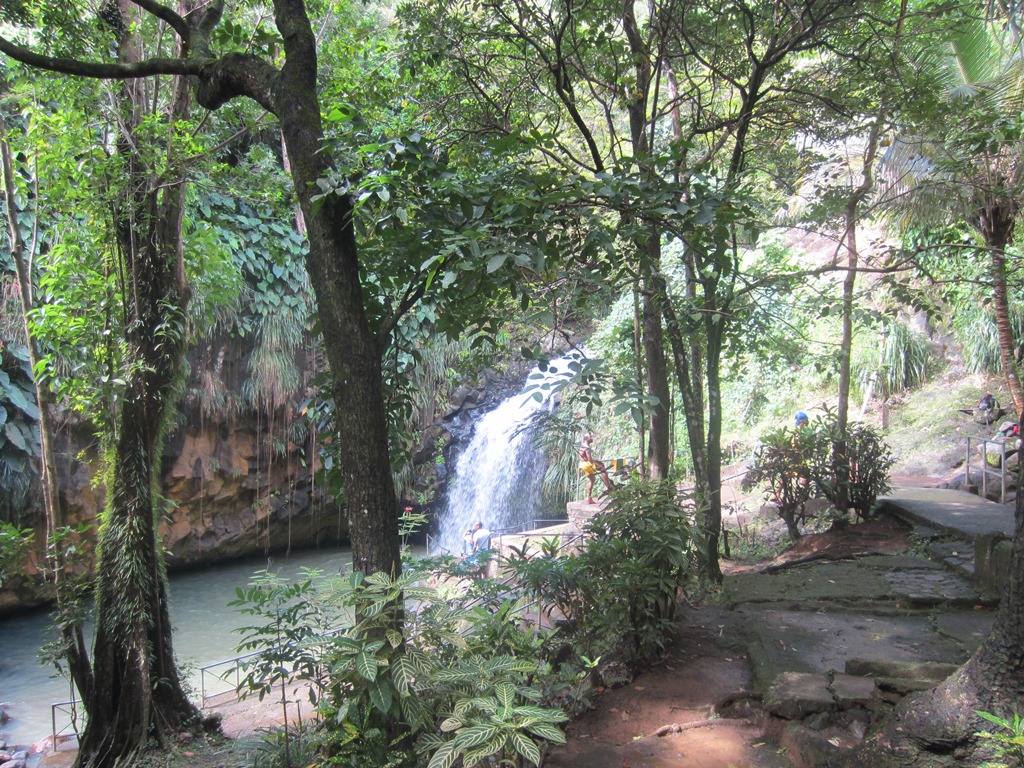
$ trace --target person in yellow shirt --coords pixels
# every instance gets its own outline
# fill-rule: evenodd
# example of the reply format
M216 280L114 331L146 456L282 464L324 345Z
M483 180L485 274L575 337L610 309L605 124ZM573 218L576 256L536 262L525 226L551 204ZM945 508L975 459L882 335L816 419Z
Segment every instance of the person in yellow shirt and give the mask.
M578 449L579 461L579 468L588 479L587 497L586 501L589 505L596 503L593 497L593 489L596 477L600 475L606 487L610 491L615 487L609 477L604 463L593 457L592 448L593 435L586 432Z

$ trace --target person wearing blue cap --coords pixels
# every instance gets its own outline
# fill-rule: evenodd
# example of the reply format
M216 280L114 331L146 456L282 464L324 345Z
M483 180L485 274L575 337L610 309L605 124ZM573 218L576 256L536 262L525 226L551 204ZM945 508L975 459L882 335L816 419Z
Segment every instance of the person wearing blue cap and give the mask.
M797 411L795 418L795 428L800 429L798 428L809 426L809 418L807 414L802 411Z

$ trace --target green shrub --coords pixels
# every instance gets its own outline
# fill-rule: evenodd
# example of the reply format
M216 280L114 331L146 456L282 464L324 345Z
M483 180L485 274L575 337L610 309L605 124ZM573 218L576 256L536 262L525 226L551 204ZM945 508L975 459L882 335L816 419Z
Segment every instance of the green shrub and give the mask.
M862 423L856 423L848 427L845 436L836 432L833 421L832 428L826 439L830 463L815 473L816 485L820 493L837 508L845 504L848 509L852 509L860 520L867 519L879 496L888 493L891 489L889 482L890 471L895 461L890 449L873 428Z
M319 763L357 767L428 765L433 768L491 763L512 766L539 765L548 745L565 741L560 726L588 695L588 680L600 657L590 649L618 651L623 661L636 666L666 649L671 639L678 592L689 578L692 557L690 512L676 496L673 483L634 483L615 492L613 505L588 525L589 547L578 555L563 557L555 538L545 543L540 557L515 556L507 563L514 576L506 581L459 579L452 562L426 560L407 563L401 576L351 574L328 581L309 578L290 586L264 575L249 590L240 590L235 605L262 620L245 629L245 648L264 648L260 658L246 662L244 686L262 696L279 688L293 675L309 680L320 715L315 736ZM539 602L562 611L569 620L563 629L545 629L524 618Z
M800 538L800 525L806 517L806 503L811 497L815 489L811 469L817 462L816 456L821 450L821 441L819 435L809 427L795 429L780 429L762 436L760 445L755 455L755 462L744 477L743 486L748 489L758 486L765 486L765 499L776 504L778 516L785 522L791 539L795 541Z
M806 518L806 501L816 497L827 499L841 517L851 508L859 519L867 519L879 495L889 492L889 473L895 461L890 449L873 428L860 422L850 425L842 432L838 429L834 413L828 411L805 428L778 430L764 435L753 465L742 482L745 488L765 486L765 499L775 503L793 541L800 537L800 525Z
M23 529L0 520L0 587L3 587L9 577L18 573L20 569L21 558L26 548L31 544L33 537L33 531L27 528Z
M583 601L578 635L585 637L623 638L624 660L632 666L643 664L667 649L673 633L675 610L679 592L691 577L693 557L691 513L677 497L675 483L668 480L657 482L636 481L613 492L611 504L587 524L588 546L573 569L579 599ZM608 649L594 648L587 655L598 655Z

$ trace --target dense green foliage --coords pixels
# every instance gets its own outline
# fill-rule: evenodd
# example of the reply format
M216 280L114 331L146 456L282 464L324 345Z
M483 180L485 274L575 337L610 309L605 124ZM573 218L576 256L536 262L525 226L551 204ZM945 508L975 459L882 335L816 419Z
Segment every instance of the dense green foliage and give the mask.
M0 521L0 589L12 577L17 575L23 554L27 546L31 543L32 535L31 529L21 529L8 523Z
M242 390L229 392L214 360L201 356L188 394L201 418L224 419L255 409L273 425L256 465L308 444L301 461L316 464L315 430L330 431L325 463L333 496L365 492L353 509L389 533L367 529L360 541L393 543L393 478L414 493L413 454L436 454L435 416L461 377L511 349L542 363L552 351L541 338L574 343L599 326L558 389L563 409L545 417L551 496L567 496L575 475L572 452L581 429L595 429L603 452L633 457L664 484L631 483L591 525L585 553L514 561L521 587L564 613L566 635L591 658L614 652L637 666L666 648L677 595L696 567L704 580L716 580L724 440L741 454L756 426L803 406L810 390L847 416L850 358L860 367L861 394L888 400L929 377L935 360L925 338L908 330L905 308L926 309L932 322L958 334L972 370L1001 369L1015 395L1021 299L1013 237L1022 195L1016 26L984 23L973 5L896 4L880 1L537 4L526 0L482 4L427 0L401 4L312 3L293 6L237 3L196 31L166 7L158 23L148 3L128 25L110 4L98 25L88 3L36 0L3 5L4 34L57 54L107 62L130 53L111 32L131 34L140 54L164 57L152 77L125 87L57 78L5 63L4 130L17 152L16 227L30 235L35 306L28 323L46 358L36 371L27 370L5 313L0 365L0 479L7 519L24 504L37 452L30 375L55 392L61 406L90 416L107 447L132 432L131 404L160 389L147 412L160 416L120 450L109 491L139 496L127 526L104 525L111 562L128 576L162 573L154 542L131 539L155 520L151 476L176 384L185 344L236 336L253 344ZM285 649L254 664L247 683L264 694L294 671L310 678L334 728L322 743L325 757L381 765L422 752L437 767L495 758L536 764L562 717L551 705L545 643L516 626L512 607L478 583L483 608L450 615L412 579L356 575L333 597L352 614L352 629L320 644L321 613L310 581L295 589L267 580L238 597L259 618L245 642ZM861 423L837 428L829 411L810 432L771 432L750 480L767 483L795 537L810 495L819 495L864 517L886 485L891 457L878 432ZM170 98L168 71L178 37L208 65L174 70L207 87L218 66L245 61L254 69L234 72L236 86L308 67L306 116L252 92L204 94L210 114L196 119ZM135 250L181 259L181 291L150 296ZM859 254L854 236L884 208L901 216L903 242L882 234ZM145 616L162 601L113 589L111 617ZM328 386L317 391L303 368L322 369L316 332L341 317L322 337L333 361ZM291 59L299 28L319 31L316 48ZM697 490L683 508L671 483L686 473ZM165 203L187 187L185 207L155 227ZM431 606L407 617L402 597ZM848 263L842 301L835 280Z
M765 498L776 505L779 517L784 521L792 539L801 537L800 525L809 517L807 502L813 498L823 498L832 505L832 514L843 520L850 509L858 519L865 520L870 514L878 497L890 491L889 472L894 462L891 451L874 428L862 423L854 423L844 430L838 427L834 413L828 411L806 426L782 429L763 435L753 463L743 480L746 487L765 486ZM841 508L844 499L847 509Z
M35 401L34 380L25 347L0 344L0 486L4 491L0 500L0 521L16 521L27 505L31 478L35 475L40 453L39 442L38 409Z
M311 573L292 584L263 573L231 603L259 621L242 629L242 650L262 650L258 656L242 660L241 692L264 697L278 691L286 705L286 680L295 678L309 685L311 699L322 715L315 733L302 736L318 745L319 762L358 766L415 765L418 755L431 766L473 765L492 757L517 765L539 765L547 744L564 742L560 724L585 705L603 656L629 670L644 666L668 649L678 593L690 581L693 552L689 514L670 484L636 483L616 493L616 506L591 521L583 538L563 550L558 538L515 554L502 564L507 576L501 583L465 578L460 565L451 559L411 561L399 579L355 573L333 578Z

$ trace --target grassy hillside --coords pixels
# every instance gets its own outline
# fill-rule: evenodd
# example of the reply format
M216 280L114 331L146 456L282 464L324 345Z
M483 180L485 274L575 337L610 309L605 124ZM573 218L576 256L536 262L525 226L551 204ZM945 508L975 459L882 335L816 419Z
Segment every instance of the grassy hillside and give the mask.
M863 420L881 430L897 459L893 469L893 476L942 476L964 462L965 450L964 438L968 436L993 436L996 427L976 424L969 413L961 413L959 409L970 409L985 392L992 392L1005 409L1011 398L1003 391L998 379L987 375L967 373L959 362L952 362L920 388L898 395L885 404L876 399L870 402ZM792 414L764 420L748 428L731 431L722 438L726 461L742 461L749 453L758 435L781 426L791 426ZM835 394L824 392L804 392L802 409L814 415L826 406L835 408ZM860 415L861 402L853 402L851 406L851 419ZM1013 413L1003 418L1015 418Z

